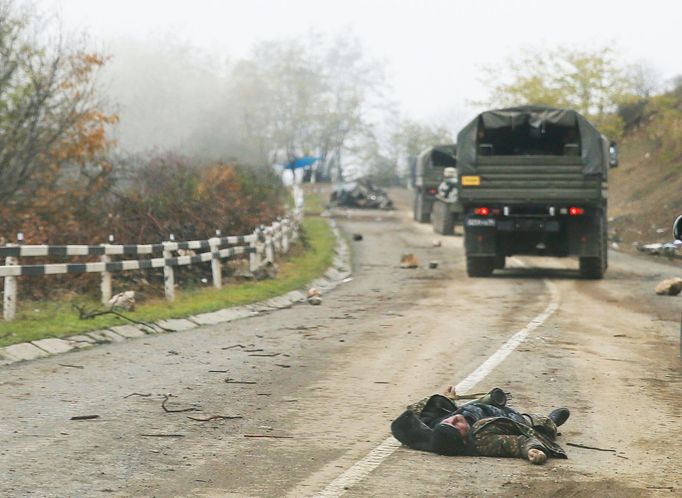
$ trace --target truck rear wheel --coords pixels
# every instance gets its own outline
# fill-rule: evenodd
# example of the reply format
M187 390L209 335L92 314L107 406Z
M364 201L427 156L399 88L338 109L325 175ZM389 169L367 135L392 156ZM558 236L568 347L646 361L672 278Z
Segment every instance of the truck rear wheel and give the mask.
M590 279L599 279L603 278L604 272L604 261L602 256L597 257L581 257L579 261L580 274L585 278Z
M423 193L420 192L415 195L414 218L416 222L425 223L429 222L430 218L430 213L425 208L425 202Z
M580 257L579 262L579 267L581 276L588 279L602 279L607 267L607 259L608 255L607 240L603 215L598 219L600 227L598 232L599 234L599 255L595 257Z
M469 277L486 277L491 275L494 269L495 258L491 257L467 257L467 273Z

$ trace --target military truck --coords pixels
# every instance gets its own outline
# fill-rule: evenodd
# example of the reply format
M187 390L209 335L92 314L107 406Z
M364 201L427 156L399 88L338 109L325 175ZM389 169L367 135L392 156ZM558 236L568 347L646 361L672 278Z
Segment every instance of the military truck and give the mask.
M453 144L439 145L427 148L419 154L416 164L414 186L415 194L413 212L413 219L421 223L428 223L439 184L441 183L443 177L442 172L445 167L456 167L456 146Z
M488 276L496 269L504 268L506 257L517 254L563 257L578 256L581 276L594 279L602 278L607 267L607 175L609 168L618 165L616 145L603 136L587 119L575 111L541 106L524 106L483 112L461 130L458 136L457 162L459 182L459 198L464 210L464 233L468 276Z

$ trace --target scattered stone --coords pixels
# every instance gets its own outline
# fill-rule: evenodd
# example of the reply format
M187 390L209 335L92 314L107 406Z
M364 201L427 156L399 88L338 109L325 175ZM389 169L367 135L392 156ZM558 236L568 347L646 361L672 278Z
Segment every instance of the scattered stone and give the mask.
M434 239L432 243L432 246L435 247L441 247L442 243L440 240L436 239Z
M319 305L323 302L322 301L321 295L319 289L313 287L308 290L307 297L307 302L312 305Z
M435 261L430 261L429 263L429 267L430 269L434 269L438 268L439 264L439 262Z
M108 302L109 308L113 310L117 308L122 309L126 311L134 311L135 307L135 291L130 290L120 293L112 297Z
M672 277L674 278L669 278L662 281L656 285L655 289L656 295L667 295L674 296L679 294L682 290L682 278L676 277Z
M353 240L356 241L362 241L363 239L363 235L358 233L354 233L353 236Z
M402 254L400 264L400 268L413 269L419 267L419 263L417 257L412 253Z

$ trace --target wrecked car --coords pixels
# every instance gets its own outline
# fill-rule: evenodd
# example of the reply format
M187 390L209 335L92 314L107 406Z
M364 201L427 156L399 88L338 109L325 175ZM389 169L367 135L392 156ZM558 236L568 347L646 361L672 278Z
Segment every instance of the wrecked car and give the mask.
M349 207L371 209L381 209L388 210L393 209L393 203L384 190L373 185L369 179L360 179L359 180L344 182L334 185L330 196L329 207Z

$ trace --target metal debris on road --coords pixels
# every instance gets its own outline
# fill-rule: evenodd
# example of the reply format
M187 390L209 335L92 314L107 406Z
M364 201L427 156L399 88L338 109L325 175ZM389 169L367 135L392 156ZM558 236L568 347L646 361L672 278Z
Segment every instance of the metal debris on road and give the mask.
M202 422L206 422L216 420L228 420L241 419L244 417L240 416L229 416L216 415L205 418L201 418L193 417L188 416L187 418L194 421Z
M430 269L434 269L438 268L439 264L439 262L435 261L430 261L429 263L429 267Z
M71 420L91 420L96 419L100 417L99 415L84 415L80 416L74 416L69 419Z
M362 241L363 239L363 235L358 233L354 233L353 236L353 240L356 241Z

